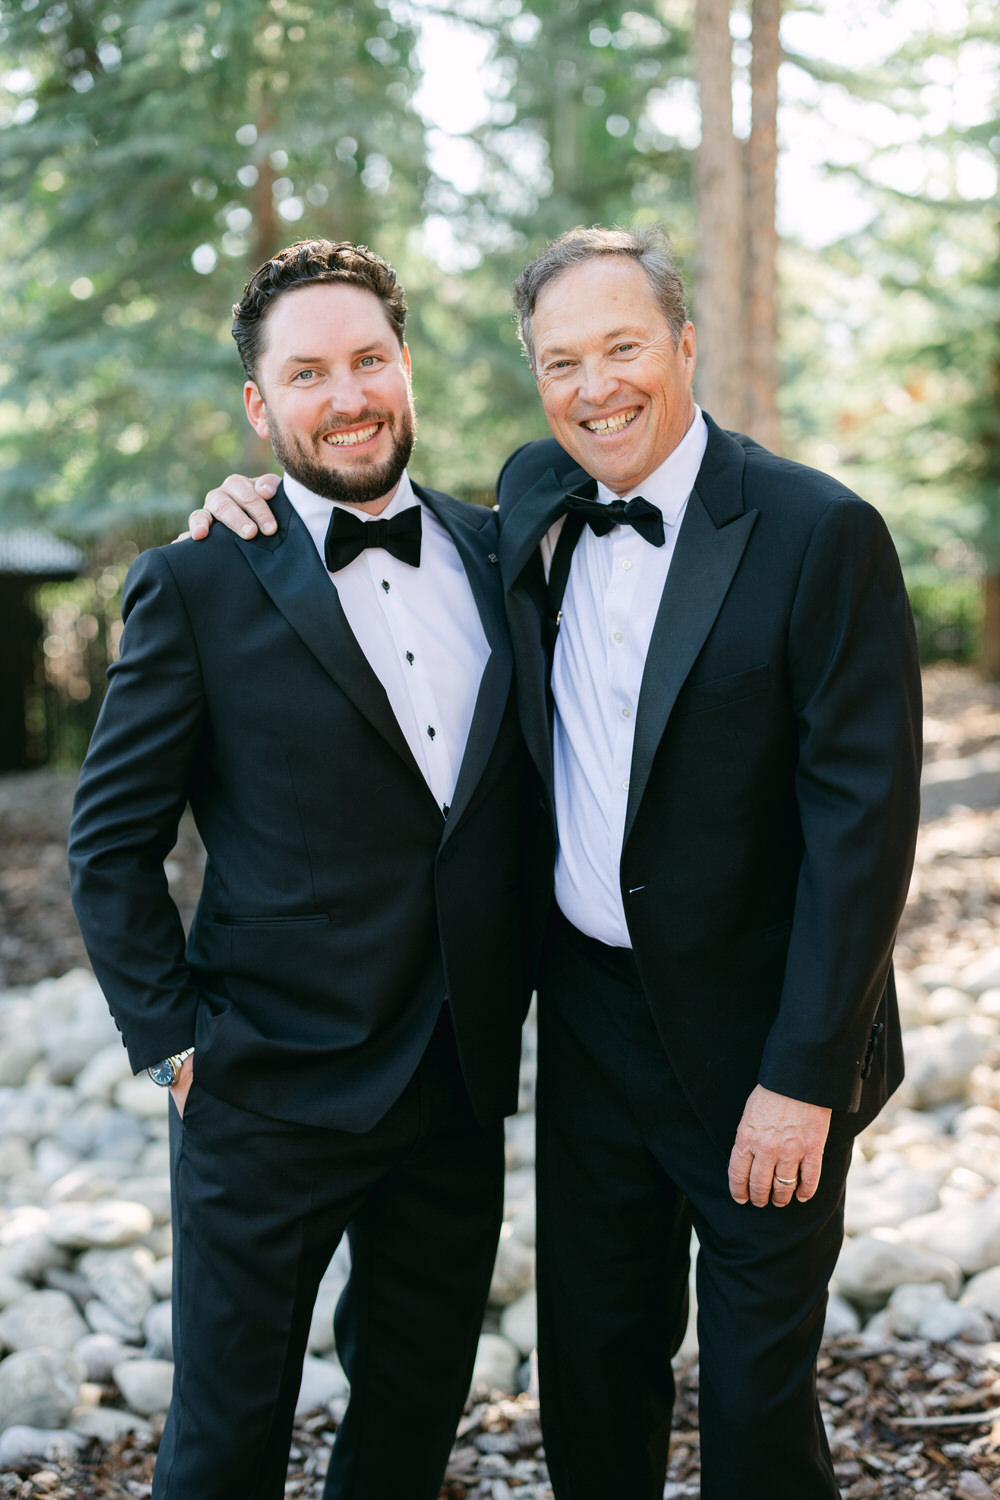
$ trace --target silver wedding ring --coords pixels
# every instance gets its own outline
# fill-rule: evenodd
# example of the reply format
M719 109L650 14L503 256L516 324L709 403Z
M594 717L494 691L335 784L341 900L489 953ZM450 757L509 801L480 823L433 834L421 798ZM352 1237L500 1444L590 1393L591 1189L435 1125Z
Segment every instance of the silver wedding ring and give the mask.
M786 1179L776 1175L773 1178L774 1182L784 1185L795 1185L798 1179Z

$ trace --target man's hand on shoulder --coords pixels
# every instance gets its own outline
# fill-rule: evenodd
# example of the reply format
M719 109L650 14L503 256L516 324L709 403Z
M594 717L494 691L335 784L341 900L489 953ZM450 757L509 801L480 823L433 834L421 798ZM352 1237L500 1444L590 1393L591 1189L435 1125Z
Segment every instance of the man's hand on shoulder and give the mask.
M786 1097L758 1085L748 1099L738 1130L729 1165L730 1194L737 1203L751 1202L759 1208L771 1203L779 1207L787 1206L793 1195L801 1202L809 1201L819 1184L824 1149L832 1113L830 1109Z
M265 535L273 534L277 526L267 501L273 498L281 479L275 474L265 474L254 479L241 475L235 474L229 476L221 486L208 492L203 508L193 511L189 517L189 532L184 535L200 541L208 536L214 518L219 520L231 530L248 539L256 535L258 529Z

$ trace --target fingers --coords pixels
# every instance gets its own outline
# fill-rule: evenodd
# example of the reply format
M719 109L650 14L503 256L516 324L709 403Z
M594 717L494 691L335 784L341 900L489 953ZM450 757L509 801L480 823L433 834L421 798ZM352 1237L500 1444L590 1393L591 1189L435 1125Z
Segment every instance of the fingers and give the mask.
M805 1156L801 1164L799 1175L799 1183L795 1196L799 1202L806 1202L815 1194L820 1180L822 1164L822 1150Z
M754 1159L752 1151L747 1148L742 1148L738 1139L730 1158L728 1173L729 1190L734 1201L742 1204L748 1202L750 1197L749 1181Z
M212 522L212 517L209 512L203 509L198 509L189 514L189 530L174 540L183 540L190 537L196 540L202 540L207 536Z
M272 535L276 528L274 517L267 502L275 493L280 482L278 475L266 474L253 480L241 475L230 475L219 488L208 492L204 509L230 529L249 539L256 535L258 528L265 535Z

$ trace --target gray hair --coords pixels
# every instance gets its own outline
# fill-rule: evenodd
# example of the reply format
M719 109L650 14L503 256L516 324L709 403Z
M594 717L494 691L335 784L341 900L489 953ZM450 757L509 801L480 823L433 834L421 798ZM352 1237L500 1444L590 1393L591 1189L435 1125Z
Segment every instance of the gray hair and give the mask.
M588 260L603 256L627 256L638 262L645 271L655 298L670 327L676 347L688 318L683 277L671 251L669 234L661 224L627 229L577 226L552 241L520 274L512 287L519 337L530 366L536 368L531 322L538 298L545 286L564 272Z

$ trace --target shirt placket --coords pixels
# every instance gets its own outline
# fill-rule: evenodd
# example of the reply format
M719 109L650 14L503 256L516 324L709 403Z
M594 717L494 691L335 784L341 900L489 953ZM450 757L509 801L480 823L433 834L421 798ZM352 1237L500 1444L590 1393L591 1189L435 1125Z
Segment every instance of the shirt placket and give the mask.
M631 527L621 527L612 534L612 565L605 597L605 622L607 649L610 726L612 762L608 794L610 848L616 866L621 853L630 780L636 705L635 667L636 647L634 622L638 576L638 548L644 544Z
M365 554L385 622L401 667L402 676L417 733L420 762L425 779L439 804L445 812L454 786L453 768L428 661L414 630L412 612L407 606L402 589L394 585L392 560L379 549Z

